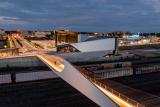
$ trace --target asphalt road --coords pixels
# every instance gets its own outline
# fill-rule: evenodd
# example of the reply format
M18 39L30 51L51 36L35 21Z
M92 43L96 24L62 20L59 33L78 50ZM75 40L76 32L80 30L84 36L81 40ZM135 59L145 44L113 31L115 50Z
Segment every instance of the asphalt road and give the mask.
M56 49L40 49L36 48L27 41L23 39L20 37L16 38L23 44L23 53L20 53L20 56L32 55L36 55L38 53L52 53L52 54L56 53Z

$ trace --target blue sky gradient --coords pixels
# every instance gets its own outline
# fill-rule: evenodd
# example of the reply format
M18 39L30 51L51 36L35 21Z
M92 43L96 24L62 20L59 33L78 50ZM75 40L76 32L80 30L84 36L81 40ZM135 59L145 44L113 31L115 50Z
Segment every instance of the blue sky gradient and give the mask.
M160 32L160 1L158 0L101 0L0 0L0 28L7 30L37 30L46 31L64 29L68 29L72 31L97 32L101 32L105 33L115 31L121 31L144 32Z

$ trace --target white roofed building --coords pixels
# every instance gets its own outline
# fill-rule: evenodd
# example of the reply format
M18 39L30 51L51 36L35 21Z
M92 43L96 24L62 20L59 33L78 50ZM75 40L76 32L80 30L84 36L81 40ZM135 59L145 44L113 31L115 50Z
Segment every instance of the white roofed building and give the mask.
M112 52L114 56L118 50L118 37L108 37L104 36L96 37L89 37L85 35L72 32L56 31L56 35L55 42L57 49L57 55L61 56L62 57L67 59L74 58L88 58L103 57Z

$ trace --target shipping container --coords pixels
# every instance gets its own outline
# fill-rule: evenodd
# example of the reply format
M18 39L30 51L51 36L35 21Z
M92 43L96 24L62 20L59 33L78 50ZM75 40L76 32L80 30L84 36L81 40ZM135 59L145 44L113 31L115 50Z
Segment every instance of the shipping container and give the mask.
M110 69L102 70L92 71L92 74L91 74L94 78L96 80L110 78L121 77L126 76L133 75L133 68L129 67L125 68L120 68Z
M117 62L113 63L105 63L101 64L103 67L103 69L109 69L120 68L127 67L131 67L131 62Z
M102 70L102 65L100 64L96 64L92 65L84 65L78 66L76 67L80 67L85 70L89 71Z
M12 79L10 78L12 78L11 75L12 74L0 74L0 84L11 83L12 83Z
M39 80L46 79L59 78L59 76L52 71L40 71L36 72L30 72L16 73L15 76L15 82L21 82L30 81Z

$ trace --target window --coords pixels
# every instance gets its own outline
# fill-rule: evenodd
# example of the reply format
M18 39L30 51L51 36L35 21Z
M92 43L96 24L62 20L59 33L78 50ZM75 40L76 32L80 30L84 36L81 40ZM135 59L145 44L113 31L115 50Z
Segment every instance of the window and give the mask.
M63 52L81 52L75 48L71 46L67 46L69 47L58 47L57 50L58 53Z

